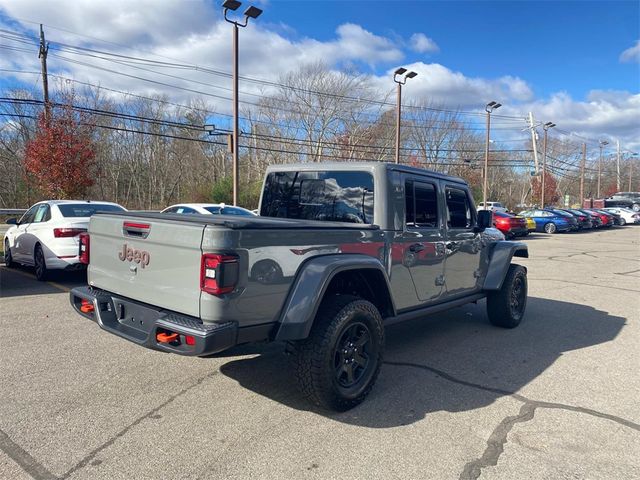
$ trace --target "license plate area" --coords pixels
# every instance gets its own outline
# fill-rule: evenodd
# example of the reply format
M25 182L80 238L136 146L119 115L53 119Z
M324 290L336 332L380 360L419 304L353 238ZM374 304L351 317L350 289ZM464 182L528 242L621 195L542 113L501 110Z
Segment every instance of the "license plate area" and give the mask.
M156 320L162 315L161 310L153 308L126 300L118 297L112 297L112 303L114 319L118 324L118 330L125 330L128 334L141 338L145 338L153 330Z

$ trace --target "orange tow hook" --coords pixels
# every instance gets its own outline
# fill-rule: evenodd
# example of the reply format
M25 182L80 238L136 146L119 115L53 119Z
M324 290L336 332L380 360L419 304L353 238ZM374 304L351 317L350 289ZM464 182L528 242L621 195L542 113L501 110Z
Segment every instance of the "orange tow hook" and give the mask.
M179 338L178 337L178 333L169 333L161 332L157 334L156 338L158 342L163 343L169 343L174 341Z
M93 313L94 311L94 304L89 301L90 300L82 299L80 308L81 312L86 313Z

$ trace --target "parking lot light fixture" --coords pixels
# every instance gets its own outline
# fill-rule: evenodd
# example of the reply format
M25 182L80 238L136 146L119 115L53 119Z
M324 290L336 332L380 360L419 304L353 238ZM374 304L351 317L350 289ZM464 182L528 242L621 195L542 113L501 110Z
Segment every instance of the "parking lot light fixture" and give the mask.
M401 118L401 95L402 85L404 85L408 79L415 78L418 74L413 71L409 71L403 67L399 67L394 72L394 81L397 85L397 108L396 131L396 138L395 161L396 165L400 163L400 140Z
M232 47L233 59L233 127L232 140L230 143L232 150L233 205L237 205L239 196L239 127L239 122L238 61L238 37L239 27L246 27L250 18L256 19L264 12L260 9L251 5L244 13L244 21L240 22L228 18L228 12L237 10L242 4L239 0L225 0L222 6L224 10L224 16L225 20L233 25L233 43Z
M492 112L503 105L495 101L492 101L486 104L485 110L487 114L486 131L486 140L485 157L483 179L483 204L486 209L487 199L487 188L488 168L489 150L489 146L491 142L490 137L490 117Z

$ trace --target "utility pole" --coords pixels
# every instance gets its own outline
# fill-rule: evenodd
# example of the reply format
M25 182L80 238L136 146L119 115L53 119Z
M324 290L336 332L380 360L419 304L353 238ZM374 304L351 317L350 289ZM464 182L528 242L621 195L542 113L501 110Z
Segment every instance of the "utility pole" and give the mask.
M533 114L532 112L529 112L529 116L530 130L532 138L532 146L534 157L534 161L535 171L536 175L539 171L539 164L538 159L537 144L535 127L536 127Z
M620 184L621 180L620 173L620 144L619 139L616 140L617 144L617 148L616 167L616 173L617 171L616 180L616 186L617 192L619 192L621 188Z
M601 184L601 170L603 151L603 147L609 143L608 141L604 140L603 140L599 142L600 153L598 163L598 167L597 188L597 196L598 200L600 198Z
M553 127L556 125L552 122L548 122L543 125L544 134L543 147L543 163L541 185L541 203L540 208L545 208L545 188L546 170L547 148L547 143L548 129Z
M580 203L581 207L583 205L584 197L584 178L586 158L586 143L583 143L582 147L582 160L581 165L580 188Z
M45 121L49 122L50 114L49 94L48 87L47 60L48 50L49 47L45 40L45 36L42 23L40 25L40 36L39 53L38 55L41 61L42 80L43 88L44 112L45 117Z

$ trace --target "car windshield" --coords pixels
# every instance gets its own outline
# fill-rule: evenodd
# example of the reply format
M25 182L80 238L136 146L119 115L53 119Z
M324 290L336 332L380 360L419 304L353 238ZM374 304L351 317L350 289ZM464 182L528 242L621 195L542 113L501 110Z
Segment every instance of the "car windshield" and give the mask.
M370 173L362 171L293 171L271 173L266 177L260 216L284 218L373 224L374 186L373 178Z
M233 207L229 207L211 206L209 207L203 207L204 209L212 214L236 215L245 216L255 216L252 212L241 208Z
M121 212L126 210L124 208L117 205L93 203L88 204L58 204L57 206L61 213L65 217L89 217L99 212Z

